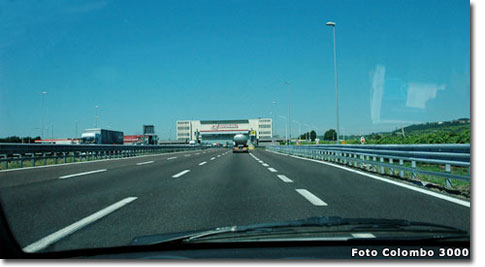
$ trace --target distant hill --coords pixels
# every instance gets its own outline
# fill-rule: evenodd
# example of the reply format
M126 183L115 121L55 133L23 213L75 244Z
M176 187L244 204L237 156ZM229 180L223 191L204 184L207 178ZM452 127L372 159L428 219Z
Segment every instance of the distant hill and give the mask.
M364 135L367 144L441 144L450 143L454 144L459 143L470 143L470 119L466 118L462 118L456 120L448 121L430 122L410 125L390 132L373 133L368 135ZM346 136L346 144L353 144L360 143L360 136Z
M425 132L445 130L451 130L451 128L454 128L458 126L461 128L462 127L468 127L469 128L470 123L470 119L466 118L461 118L463 119L459 119L450 121L430 122L419 124L414 124L403 128L404 132L409 134L419 132ZM399 134L401 134L402 130L398 129L390 133ZM449 129L447 128L452 127Z

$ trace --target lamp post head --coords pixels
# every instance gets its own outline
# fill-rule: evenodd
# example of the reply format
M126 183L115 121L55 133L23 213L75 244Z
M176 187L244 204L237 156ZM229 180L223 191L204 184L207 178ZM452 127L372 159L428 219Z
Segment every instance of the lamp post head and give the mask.
M331 26L335 27L336 25L336 23L331 21L330 21L326 23L327 26Z

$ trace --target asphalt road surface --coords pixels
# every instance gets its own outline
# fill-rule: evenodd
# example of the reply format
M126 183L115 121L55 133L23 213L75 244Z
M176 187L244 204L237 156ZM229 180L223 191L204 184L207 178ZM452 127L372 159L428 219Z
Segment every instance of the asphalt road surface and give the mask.
M228 149L210 149L208 150L184 152L38 168L0 172L0 199L12 232L22 248L28 252L62 250L91 247L121 246L127 244L137 236L205 229L218 227L300 219L316 216L337 216L355 218L377 218L404 219L442 224L470 231L470 208L442 198L376 179L340 168L312 161L295 158L259 149L246 153L234 154Z

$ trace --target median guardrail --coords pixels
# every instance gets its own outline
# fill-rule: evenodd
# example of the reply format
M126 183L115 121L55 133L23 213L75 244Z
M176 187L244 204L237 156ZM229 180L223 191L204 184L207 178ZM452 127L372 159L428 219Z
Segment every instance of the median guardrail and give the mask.
M396 176L403 178L407 175L415 179L419 175L424 175L444 178L446 183L446 187L452 187L451 180L470 181L470 144L427 144L425 145L311 145L267 146L267 150L298 156L337 163L363 169L381 174L386 174Z
M18 168L27 167L24 165L32 166L87 161L102 159L130 157L146 154L164 153L191 150L200 150L208 148L204 146L182 145L90 145L78 145L74 144L70 145L42 144L0 144L0 169Z

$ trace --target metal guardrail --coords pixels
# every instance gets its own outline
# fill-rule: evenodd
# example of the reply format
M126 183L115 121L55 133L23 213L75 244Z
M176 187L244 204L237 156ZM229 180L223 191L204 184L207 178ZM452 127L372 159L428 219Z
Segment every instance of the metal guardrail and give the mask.
M411 178L416 178L418 174L421 174L445 178L447 188L452 186L450 179L457 180L470 181L470 144L437 144L435 145L316 145L268 146L267 149L273 151L320 160L333 162L351 166L382 174L398 175L402 178L407 173L411 174ZM452 173L452 167L467 168L467 175ZM439 166L440 171L431 170L422 167L423 165L432 166Z
M24 167L24 162L31 162L30 166L43 165L47 165L49 159L53 159L53 164L57 164L60 159L61 163L76 162L103 159L129 157L145 154L163 153L192 150L200 150L208 148L204 146L178 145L70 145L36 144L0 144L0 169L8 169L11 162L17 162L18 168Z

